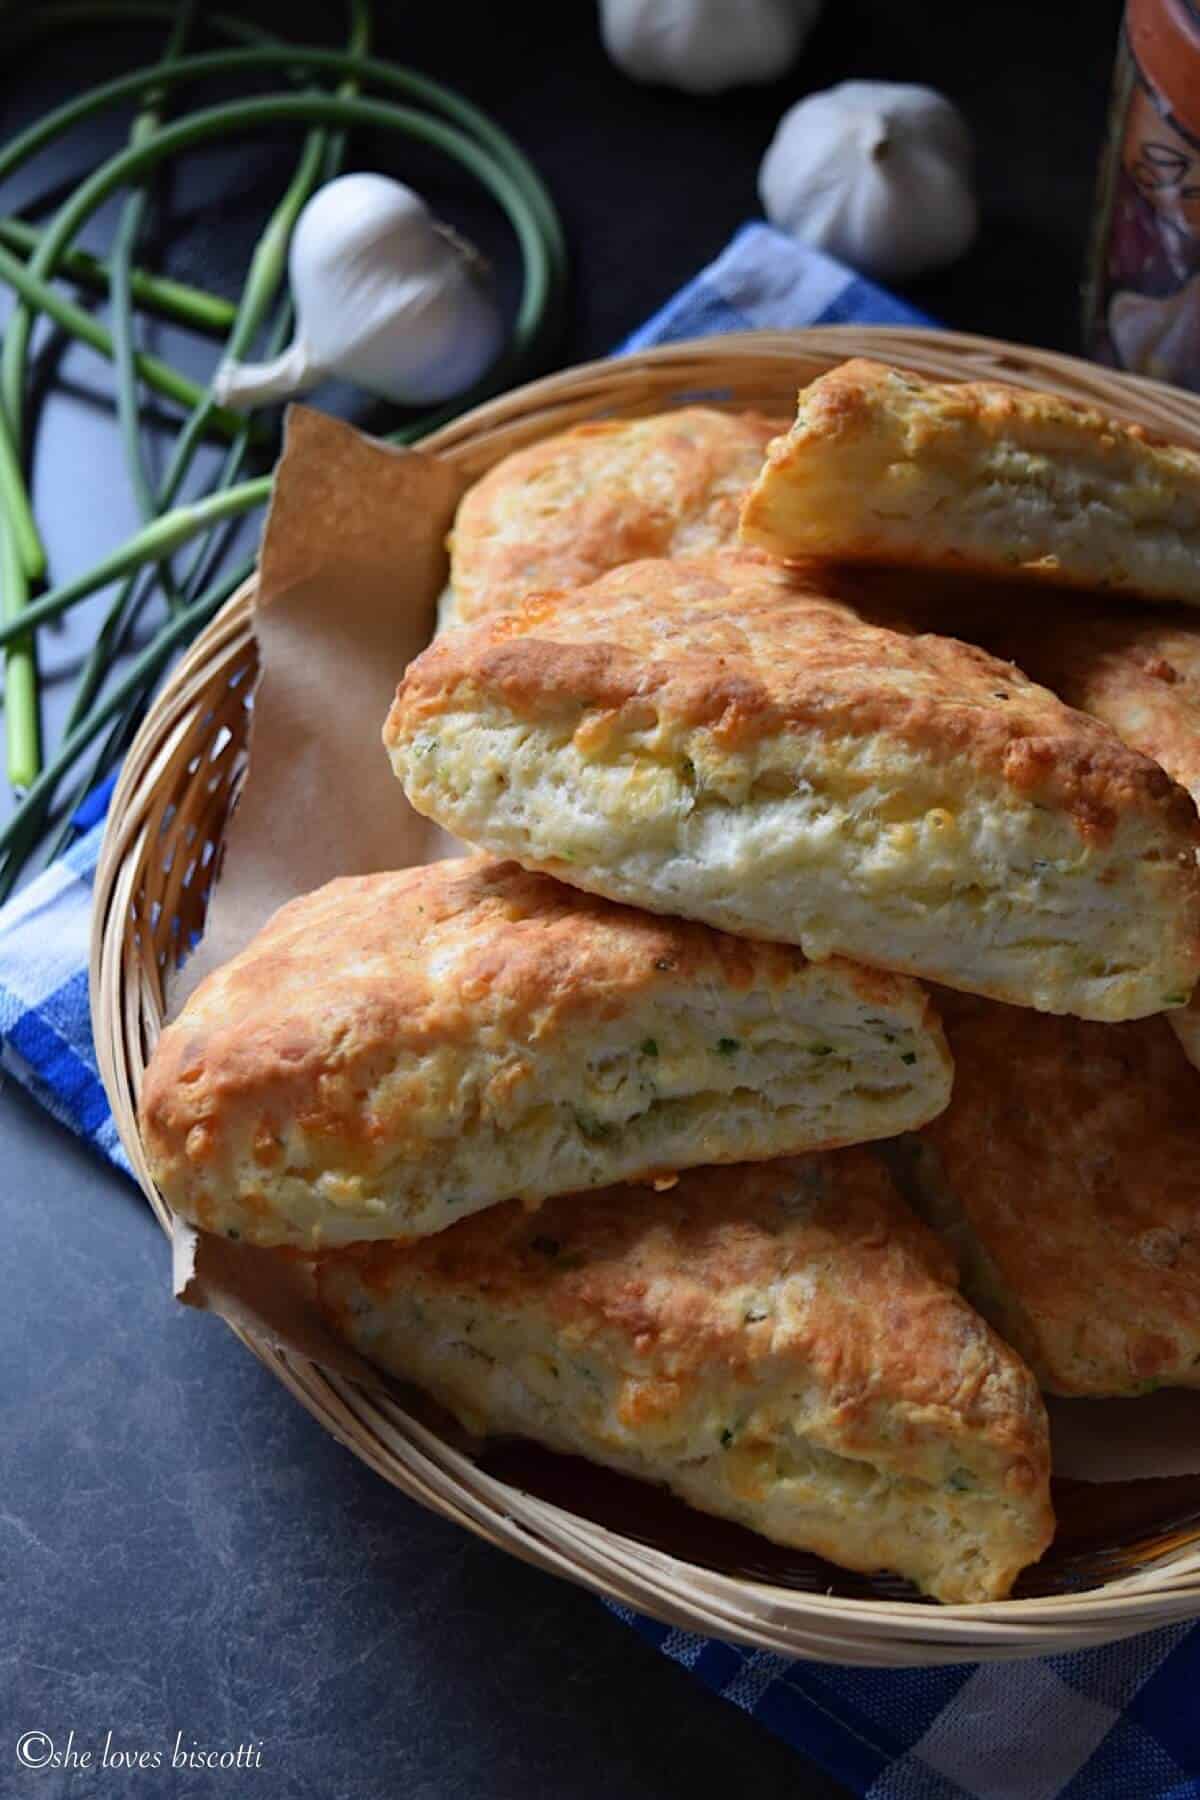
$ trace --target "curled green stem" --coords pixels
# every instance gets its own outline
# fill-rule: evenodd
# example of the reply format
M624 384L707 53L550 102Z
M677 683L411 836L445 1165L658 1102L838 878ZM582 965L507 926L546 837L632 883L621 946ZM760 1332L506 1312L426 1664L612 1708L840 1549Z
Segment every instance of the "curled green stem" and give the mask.
M275 298L285 274L288 247L296 219L318 183L325 144L323 134L310 131L289 187L258 240L224 354L228 360L238 360L251 344ZM159 492L159 505L168 505L179 490L199 443L219 406L211 389L202 394L197 406L181 430Z
M6 249L0 246L0 280L13 289L28 305L44 313L67 332L111 360L114 354L112 336L100 320L70 301L47 281L40 279ZM206 391L157 356L139 351L134 361L139 379L161 396L189 409L198 406ZM228 439L237 438L244 426L244 417L226 408L215 408L206 421L213 434Z
M110 723L118 718L141 688L156 677L174 651L195 635L254 569L249 562L218 581L205 595L176 615L126 669L107 695L67 737L30 786L21 804L0 831L0 851L5 859L0 881L0 901L11 891L21 865L12 852L23 843L31 818L42 813L69 768Z
M206 291L136 267L131 272L131 293L138 306L171 322L208 334L222 335L228 332L236 311L232 302ZM80 284L105 294L111 291L112 275L109 263L86 252L73 248L59 259L59 272ZM42 237L38 228L16 218L0 220L0 245L25 258L37 250Z
M348 55L361 58L369 55L372 26L370 0L349 0L351 26L347 47ZM344 161L348 136L345 129L327 133L321 175L322 184L340 174ZM357 75L347 74L335 91L341 96L354 96L361 90Z
M149 524L92 569L31 602L20 618L0 622L0 648L10 644L28 630L57 618L82 599L121 578L178 550L192 538L231 518L238 517L268 502L273 478L264 476L177 508Z
M284 280L288 247L297 217L319 181L325 150L325 132L308 133L294 176L261 235L251 261L225 352L235 357L253 342ZM138 602L135 574L123 587L107 617L81 672L67 723L68 733L85 715L102 685L111 660L119 649ZM178 436L159 491L148 497L147 512L160 517L183 485L216 404L211 388L204 392ZM159 561L169 604L178 594L168 556ZM236 441L231 466L248 434L243 432ZM200 567L196 558L189 575ZM223 481L212 498L219 498Z
M509 139L474 107L427 78L371 58L289 47L286 60L303 70L346 75L420 100L456 122L462 132L408 109L346 95L247 102L198 115L169 129L138 153L128 151L94 173L41 236L25 276L39 281L39 289L27 287L21 298L40 305L47 290L42 278L52 272L81 224L112 190L140 174L154 159L214 135L209 121L219 119L219 132L278 118L311 117L314 105L341 110L324 116L334 125L370 124L386 129L408 130L461 160L497 197L516 229L526 264L526 283L511 352L475 390L420 424L427 430L484 395L528 364L538 344L555 330L565 284L566 254L560 223L538 175ZM43 118L0 150L0 179L65 129L111 104L137 95L146 85L145 71L115 81ZM16 540L27 552L40 549L12 440L4 431L0 407L0 500ZM271 67L280 61L279 49L254 49L190 57L162 67L173 83ZM3 352L3 389L15 424L22 410L23 373L32 314L25 303L11 320ZM131 168L130 157L146 157Z
M0 581L3 591L7 651L4 684L4 701L7 761L10 781L18 789L26 789L37 775L40 758L37 673L33 638L20 619L21 602L28 592L28 585L16 544L7 528L0 526Z
M150 208L150 189L145 181L127 194L120 214L110 259L112 281L111 310L117 416L131 487L144 524L159 513L147 467L142 439L132 287L132 274L141 233ZM129 144L132 149L152 139L160 127L169 88L160 80L148 88L130 129ZM181 0L161 60L168 62L178 57L194 21L197 0ZM170 611L177 611L182 601L169 561L165 559L157 566ZM76 722L80 710L76 705L67 727Z
M40 579L46 567L45 551L35 521L21 463L21 459L11 424L0 406L0 504L15 554L28 581Z
M337 124L372 124L384 129L407 130L453 155L469 133L468 154L458 156L512 215L510 202L514 194L541 241L540 250L553 300L561 300L567 256L559 222L540 178L511 141L476 108L430 79L375 59L289 46L285 60L302 70L354 76L360 83L398 91L431 107L461 128L457 133L438 120L392 104L337 96L258 99L215 110L223 114L221 130L303 115L306 104L345 109L328 121ZM43 118L0 150L0 179L66 128L106 106L133 97L145 87L146 73L142 71L111 83ZM40 277L52 271L77 229L98 201L79 206L82 195L119 164L120 174L104 188L102 198L135 174L120 156L94 173L42 235L31 265ZM269 68L282 60L279 49L213 52L162 66L173 83ZM172 151L212 135L200 124L214 115L204 112L169 129L145 148L165 152L167 137ZM30 320L17 315L5 346L5 388L12 388L14 366L22 366ZM180 141L176 134L200 125L197 136ZM283 116L277 109L291 105L300 110ZM60 228L68 211L72 222L65 232Z
M276 45L179 59L158 71L173 84L281 65L290 80L317 73L341 77L338 95L275 96L206 111L157 133L150 143L117 158L89 178L30 248L29 275L42 282L75 255L72 240L91 211L119 186L140 179L158 159L232 130L295 120L308 125L326 134L322 174L331 173L342 134L353 125L406 132L453 156L479 179L507 213L521 247L526 278L510 351L473 393L393 434L394 441L411 441L529 365L555 327L565 280L566 252L556 214L536 174L509 139L465 101L422 76L364 57ZM45 597L18 620L0 626L0 642L8 642L97 588L167 554L194 535L209 533L268 497L271 481L246 482L168 514L89 574ZM19 832L37 831L65 771L158 673L173 650L197 630L245 572L241 572L180 612L88 716L78 720L49 768L37 779L20 811ZM140 71L59 110L0 150L0 177L69 124L119 100L145 94L148 72ZM2 386L19 420L29 319L25 305L18 308L4 353ZM166 0L89 3L45 8L59 16L172 16ZM361 83L403 93L443 116L431 118L388 101L360 100L352 90ZM5 887L15 878L18 836L4 832ZM235 438L222 480L235 473L246 443ZM184 583L188 588L201 563L197 556ZM244 303L229 332L232 341Z
M16 604L45 573L47 559L32 507L20 455L21 420L7 417L0 404L0 508L12 536L22 572L21 581L8 584ZM3 22L8 43L58 28L124 19L175 18L176 0L79 0L75 3L31 6ZM146 81L143 70L131 77L103 84L41 118L0 149L0 180L73 125L142 90ZM236 42L246 45L276 64L284 44L277 36L224 12L209 15L205 24ZM220 72L228 52L214 52L206 59L190 59L186 80ZM21 343L20 365L23 370L28 342ZM40 237L32 252L35 262L41 250Z
M230 331L229 347L248 348L283 282L289 243L298 214L321 180L327 180L340 170L345 150L345 132L331 133L322 128L308 135L292 181L259 242ZM102 684L113 656L118 654L139 606L136 572L123 585L102 626L82 674L66 724L67 735L83 720ZM205 397L185 429L161 492L152 499L155 508L170 501L186 473L209 402ZM227 518L215 524L210 521L199 534L203 539L182 583L184 593L192 599L199 590L200 572L218 535L231 521ZM216 478L217 494L231 486L250 447L250 422L236 438ZM129 721L120 718L80 784L79 793L86 791L124 740ZM370 15L367 0L351 0L351 50L365 51L369 41ZM278 309L268 354L275 352L286 339L292 315L287 300ZM70 834L70 817L77 800L66 808L68 816L51 851L52 857ZM357 89L353 78L346 78L338 91L352 93ZM158 568L169 572L166 560Z

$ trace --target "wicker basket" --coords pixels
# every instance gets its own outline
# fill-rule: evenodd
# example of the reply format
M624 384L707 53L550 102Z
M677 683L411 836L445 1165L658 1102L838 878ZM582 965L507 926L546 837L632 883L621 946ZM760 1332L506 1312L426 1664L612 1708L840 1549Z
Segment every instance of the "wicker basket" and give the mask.
M728 1527L696 1532L694 1516L653 1492L597 1473L584 1480L561 1459L513 1450L475 1460L423 1413L241 1332L248 1346L338 1439L402 1491L519 1557L682 1628L753 1644L786 1655L881 1666L1029 1656L1093 1645L1200 1614L1200 1480L1140 1482L1059 1495L1060 1513L1076 1522L1012 1600L940 1608L911 1598L901 1584L849 1576L802 1556L779 1553ZM163 1018L163 970L203 922L205 892L244 763L250 690L257 670L250 584L238 593L199 639L158 696L128 756L115 794L97 877L91 963L93 1021L100 1067L124 1145L158 1219L168 1228L170 1215L149 1174L134 1121L139 1084ZM977 338L904 329L839 328L697 341L568 371L491 402L440 431L426 444L474 479L512 450L588 418L645 414L689 401L789 414L797 387L851 354L871 354L942 378L994 376L1081 397L1200 448L1200 399L1062 357Z

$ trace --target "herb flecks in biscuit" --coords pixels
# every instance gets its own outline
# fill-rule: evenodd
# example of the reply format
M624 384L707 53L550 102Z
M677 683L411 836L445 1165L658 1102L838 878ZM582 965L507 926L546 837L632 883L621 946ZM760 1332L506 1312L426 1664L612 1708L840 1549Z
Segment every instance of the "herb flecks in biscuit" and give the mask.
M729 553L631 564L578 591L531 596L513 615L440 639L407 669L384 732L395 769L413 805L460 837L594 892L752 937L793 941L814 959L838 954L1037 1008L1117 1021L1183 1004L1200 970L1200 829L1190 796L1108 730L978 648L945 638L883 628L863 621L828 570L786 567Z
M739 504L761 468L768 443L782 426L753 413L732 414L696 405L640 419L594 421L548 438L504 458L466 493L452 531L450 584L439 606L439 625L444 629L510 610L529 593L545 587L580 586L623 563L652 556L698 553L731 545L737 536Z
M816 557L974 570L1200 604L1200 455L1064 398L994 382L939 383L863 359L838 366L800 392L796 422L771 448L767 464L744 504L741 541L786 558Z
M531 1220L516 1205L494 1209L407 1250L383 1245L330 1254L317 1265L320 1296L337 1325L366 1357L425 1388L477 1432L521 1435L669 1487L691 1505L856 1570L895 1569L944 1602L1000 1599L1052 1536L1047 1426L1032 1376L955 1291L953 1261L898 1199L881 1165L864 1150L740 1168L692 1170L666 1193L619 1188L550 1202Z
M156 1046L142 1091L141 1126L153 1171L170 1205L202 1227L256 1243L315 1247L368 1239L421 1237L509 1197L527 1201L700 1164L747 1160L886 1136L929 1119L949 1099L950 1067L936 1015L915 983L841 962L810 966L794 948L745 942L698 926L637 913L483 857L337 881L282 908L245 950L201 984Z

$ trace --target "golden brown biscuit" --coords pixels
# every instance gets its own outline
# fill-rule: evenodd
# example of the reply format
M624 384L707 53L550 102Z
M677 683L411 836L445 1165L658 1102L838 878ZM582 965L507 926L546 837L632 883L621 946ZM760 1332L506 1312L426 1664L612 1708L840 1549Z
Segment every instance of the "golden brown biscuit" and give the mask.
M1032 1376L955 1292L953 1262L899 1201L881 1166L863 1152L685 1174L669 1192L608 1191L549 1202L532 1220L517 1205L497 1208L407 1250L386 1244L330 1254L318 1262L320 1296L337 1326L367 1358L424 1387L476 1432L522 1435L667 1486L694 1506L856 1570L895 1569L944 1602L1001 1598L1052 1537L1047 1423Z
M1196 799L1200 796L1200 622L1179 609L1146 605L1131 607L1101 593L1041 592L1033 607L1018 583L893 570L859 570L841 575L841 588L863 617L894 630L938 633L980 645L992 654L1012 662L1068 704L1107 723L1128 746L1155 761Z
M1196 1075L1164 1019L1103 1026L946 994L940 996L957 1072L951 1106L911 1141L921 1146L903 1187L931 1224L937 1225L958 1255L966 1295L1028 1362L1048 1392L1087 1396L1134 1394L1161 1385L1200 1386L1200 1112Z
M1073 706L1104 720L1132 749L1152 758L1200 804L1200 628L1175 612L1151 608L1126 613L1114 607L1067 607L1064 602L1044 619L1041 633L1030 624L1018 632L997 633L998 648ZM1171 1015L1171 1025L1193 1065L1200 1068L1200 1003L1194 993L1190 1003Z
M1035 679L1054 689L1068 703L1106 722L1131 747L1152 758L1200 804L1200 627L1180 612L1162 608L1121 608L1098 598L1062 595L1049 606L1039 605L1036 618L1013 607L1009 593L1007 606L993 608L985 640L990 648L1016 662ZM1170 1013L1170 1021L1192 1064L1200 1069L1200 1002L1194 994L1188 1006Z
M1186 793L1106 729L977 649L948 639L905 635L864 624L823 573L722 554L628 565L580 591L531 597L517 613L441 639L408 667L384 732L394 766L414 807L463 838L592 891L744 935L798 942L815 959L837 953L1047 1010L1115 1020L1185 1004L1200 966L1200 883L1196 810Z
M761 468L768 442L785 426L752 413L733 414L697 405L641 419L592 422L554 436L505 458L466 494L459 508L452 536L451 581L440 607L440 627L470 623L513 606L538 587L581 586L620 564L641 558L701 552L734 542L741 499Z
M787 947L749 944L691 924L652 918L480 857L337 881L282 908L247 948L200 985L156 1046L143 1087L140 1125L155 1177L172 1207L204 1228L259 1243L316 1247L366 1239L422 1236L508 1197L529 1200L700 1163L741 1161L889 1135L932 1116L949 1099L950 1067L937 1019L916 984L838 962L813 967Z
M1044 593L1032 609L1013 584L887 571L861 571L853 577L855 606L863 616L896 629L957 635L1019 665L1026 674L1055 692L1070 705L1103 721L1129 746L1154 760L1200 804L1200 624L1177 609L1121 605L1101 596L1070 592ZM1191 1061L1200 1068L1200 1003L1195 994L1187 1007L1170 1012L1170 1021Z
M975 569L1200 604L1200 456L1063 398L991 382L940 383L858 358L839 366L801 392L795 425L771 447L766 466L742 509L742 542L784 557L820 557Z
M1104 721L1131 747L1150 757L1197 799L1200 795L1200 622L1192 626L1185 614L1154 608L1127 609L1065 595L1052 606L1038 606L1038 618L1016 619L1011 612L989 634L988 647L1016 662L1036 679L1060 694L1067 703Z

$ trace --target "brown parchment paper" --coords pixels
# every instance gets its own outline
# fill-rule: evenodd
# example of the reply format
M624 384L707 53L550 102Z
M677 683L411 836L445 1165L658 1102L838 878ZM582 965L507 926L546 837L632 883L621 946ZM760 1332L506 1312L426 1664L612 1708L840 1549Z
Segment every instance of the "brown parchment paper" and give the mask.
M225 859L200 946L183 970L169 1001L174 1012L202 977L242 947L281 903L339 876L407 866L446 854L451 841L410 808L382 750L381 731L399 676L434 633L436 600L448 572L445 541L463 485L451 466L435 457L384 445L317 411L292 406L261 552L256 603L261 672L254 704L250 767L226 838Z
M226 837L226 855L201 944L169 995L172 1015L203 975L245 945L277 905L338 875L406 866L459 852L462 848L411 810L381 748L382 725L402 670L434 633L436 599L447 573L445 540L463 484L453 468L432 455L390 448L312 409L292 407L261 555L256 613L262 673L255 699L247 776ZM175 1224L175 1289L183 1303L217 1312L234 1324L376 1388L394 1391L394 1384L333 1337L311 1302L303 1266ZM1050 1401L1055 1472L1075 1479L1105 1482L1200 1473L1200 1393L1173 1391L1131 1401Z
M463 485L454 468L436 457L384 445L315 410L292 407L260 557L255 607L261 669L253 707L248 770L225 839L224 860L200 944L168 991L170 1018L204 976L243 947L279 905L338 876L406 866L454 853L461 847L412 810L393 774L381 742L382 726L402 670L434 633L436 601L448 571L445 541ZM303 1265L204 1233L176 1219L172 1238L176 1297L374 1387L393 1385L330 1332L313 1304Z

